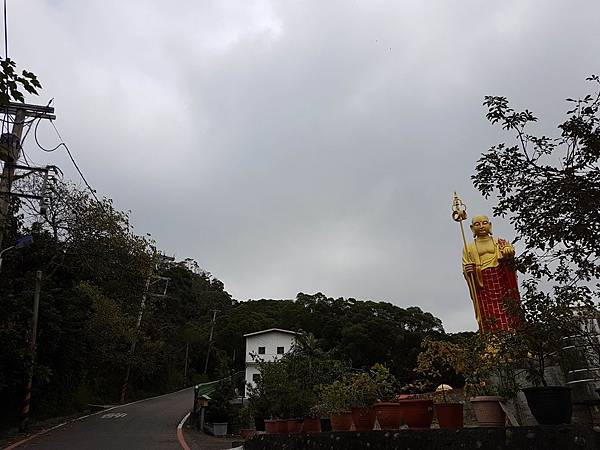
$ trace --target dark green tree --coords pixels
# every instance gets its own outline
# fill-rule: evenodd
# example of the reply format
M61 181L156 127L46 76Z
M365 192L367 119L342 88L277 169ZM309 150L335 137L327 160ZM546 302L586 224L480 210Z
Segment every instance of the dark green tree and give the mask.
M495 196L497 201L494 211L495 215L508 217L524 247L517 260L518 268L528 276L523 284L521 334L528 351L536 361L530 372L533 382L547 384L543 373L549 357L559 349L561 337L582 332L580 317L598 317L596 302L599 294L600 260L600 125L600 80L596 75L586 79L594 85L595 92L576 99L565 99L571 106L564 121L558 125L557 137L532 134L531 127L538 120L529 110L515 111L506 98L495 96L486 97L484 103L488 110L487 119L513 135L515 141L492 146L479 160L472 178L476 188L486 197Z

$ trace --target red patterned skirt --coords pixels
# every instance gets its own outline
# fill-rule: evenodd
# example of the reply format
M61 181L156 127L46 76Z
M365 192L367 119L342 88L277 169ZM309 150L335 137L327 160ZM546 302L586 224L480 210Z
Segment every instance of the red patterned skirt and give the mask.
M503 266L488 268L482 271L483 283L484 287L477 290L477 296L481 318L482 331L512 330L518 322L517 307L520 299L518 289L516 273Z

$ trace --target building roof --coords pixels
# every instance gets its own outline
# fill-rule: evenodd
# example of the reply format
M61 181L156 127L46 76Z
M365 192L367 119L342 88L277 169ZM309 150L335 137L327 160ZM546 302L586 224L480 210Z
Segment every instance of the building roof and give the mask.
M246 334L243 335L243 337L247 337L272 332L280 332L290 334L297 335L298 333L288 330L276 328L271 328L269 329L263 330Z

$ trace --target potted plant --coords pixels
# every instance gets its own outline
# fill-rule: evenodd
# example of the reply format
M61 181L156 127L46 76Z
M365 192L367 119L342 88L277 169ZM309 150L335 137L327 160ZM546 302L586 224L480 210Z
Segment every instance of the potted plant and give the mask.
M251 438L255 433L255 426L254 417L251 410L249 406L245 406L239 409L237 418L240 429L240 434L244 440Z
M347 384L344 380L340 381L338 380L330 384L319 386L319 403L313 409L313 415L318 416L329 416L331 424L332 431L349 431L353 424L351 409L351 404L349 388Z
M232 383L228 381L225 381L220 383L212 396L207 409L207 421L212 424L212 433L216 436L223 436L227 435L228 425L231 418L236 416L236 414L232 407L231 402L234 396L234 387Z
M402 408L396 399L396 380L386 367L380 364L375 364L370 370L376 384L377 402L374 406L375 415L382 430L398 430L402 422Z
M310 414L305 417L304 418L302 426L302 432L307 433L321 433L321 421L320 416L314 414Z
M492 335L488 333L479 333L460 343L458 349L456 362L457 372L463 375L465 382L464 392L468 397L477 421L481 426L500 427L505 426L506 416L501 404L504 400L492 380L492 376L498 362L495 357L500 353L497 346L488 342Z
M373 377L368 374L370 373L363 372L352 374L349 379L349 390L350 392L352 417L356 431L364 432L364 431L372 431L376 418L373 406L377 399L377 385Z
M457 376L456 370L457 362L457 356L460 350L458 345L448 341L438 341L430 339L425 339L422 343L422 352L418 355L416 372L425 378L426 381L433 385ZM463 415L463 404L460 402L452 402L448 397L449 392L453 390L449 384L440 384L435 391L435 400L434 408L440 428L461 428L464 422Z
M401 408L402 420L409 428L429 428L433 420L433 400L419 397L423 392L425 385L421 382L406 384L400 388L401 394L397 395L397 400Z
M449 402L448 394L454 389L450 385L442 384L435 389L436 396L439 400L434 404L434 408L440 428L461 428L464 426L463 405L461 402Z
M464 388L479 424L483 426L504 426L506 416L501 404L506 398L515 396L518 389L515 381L514 368L514 333L479 333L466 337L455 343L435 341L425 341L423 345L424 351L419 356L420 362L416 370L435 380L446 368L451 368L454 373L463 377L465 382ZM458 417L461 406L453 406L446 408L440 405L436 410L454 408ZM444 390L441 395L446 398Z
M536 282L529 280L524 283L525 293L521 306L523 318L517 331L517 336L521 343L526 362L525 366L527 379L533 386L522 389L525 394L529 408L539 424L548 425L570 423L572 411L571 398L571 388L564 386L555 386L549 385L546 375L546 369L553 361L554 356L561 351L562 338L580 332L580 325L574 312L575 308L574 299L560 292L555 287L555 298L544 292L538 290Z

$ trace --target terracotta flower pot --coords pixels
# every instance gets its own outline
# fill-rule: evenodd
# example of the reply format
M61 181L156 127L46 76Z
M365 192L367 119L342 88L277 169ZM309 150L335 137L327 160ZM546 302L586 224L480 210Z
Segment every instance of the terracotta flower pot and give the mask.
M370 407L368 408L352 407L352 418L356 431L361 432L371 431L373 429L376 417L374 409Z
M286 428L288 433L300 433L302 428L302 423L304 422L300 419L289 419L285 422L287 422Z
M500 427L504 427L506 418L504 412L500 405L501 397L497 396L478 396L470 399L477 421L481 426Z
M302 431L305 433L320 433L321 431L321 419L319 418L306 417L305 419L304 417L303 427Z
M572 414L571 393L571 388L563 386L540 386L538 387L531 387L522 389L526 396L527 402L532 414L540 425L549 425L570 424Z
M265 430L267 434L270 434L279 433L279 421L276 419L266 419L264 420L265 426Z
M252 429L240 429L240 433L241 437L245 440L249 439L255 435L256 430Z
M405 424L410 428L430 428L433 418L433 401L424 399L406 399L404 400L399 400L399 404L402 410L402 417Z
M352 426L353 422L353 418L352 413L348 412L343 414L333 415L330 416L331 428L332 431L349 431Z
M401 405L397 402L379 402L374 405L374 409L377 420L382 430L398 430L402 422L403 415Z
M287 433L288 431L287 424L287 420L283 419L277 419L277 425L278 433Z
M440 428L461 428L464 426L463 411L463 405L460 403L441 403L434 405L435 412L437 416Z

